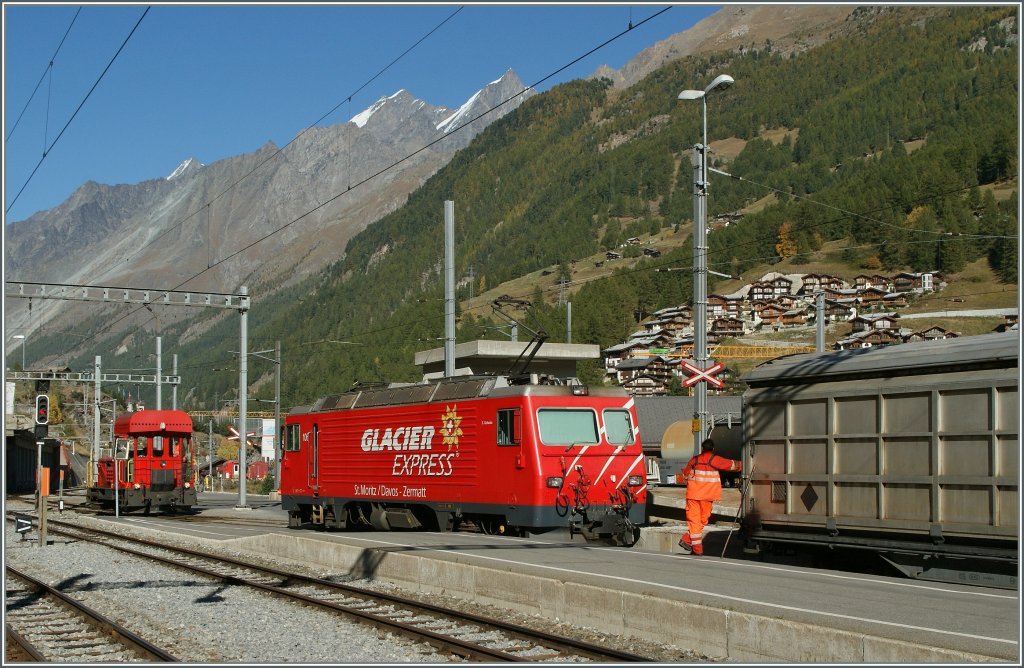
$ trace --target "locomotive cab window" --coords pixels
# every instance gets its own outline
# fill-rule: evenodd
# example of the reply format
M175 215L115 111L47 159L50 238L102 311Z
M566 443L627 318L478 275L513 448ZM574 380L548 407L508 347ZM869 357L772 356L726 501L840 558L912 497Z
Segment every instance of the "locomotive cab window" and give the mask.
M300 431L301 427L297 424L291 424L286 426L285 441L285 451L300 451L300 439L301 441Z
M634 432L630 413L626 410L618 409L609 409L602 412L603 416L607 438L609 443L613 445L630 445L634 443Z
M521 409L516 408L512 409L503 409L497 411L497 445L502 446L520 445L521 441Z
M539 409L537 415L541 441L544 445L562 446L595 444L600 442L598 431L596 414L593 410L567 409Z

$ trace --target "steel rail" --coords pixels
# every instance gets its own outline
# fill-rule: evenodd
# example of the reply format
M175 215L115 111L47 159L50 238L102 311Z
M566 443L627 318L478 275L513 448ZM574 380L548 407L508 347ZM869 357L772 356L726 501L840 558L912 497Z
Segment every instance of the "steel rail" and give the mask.
M111 637L152 661L169 662L181 662L178 658L172 655L123 626L65 594L59 590L7 564L5 568L7 573L30 584L36 590L54 598L66 607L83 617L91 624L97 627L105 634Z
M206 560L212 560L270 575L294 585L302 584L326 588L365 600L382 601L410 610L500 630L511 638L568 654L600 661L629 662L650 662L649 658L481 616L381 592L367 590L310 576L306 576L232 558L165 544L156 541L124 535L100 529L82 527L58 521L50 521L51 532L60 533L82 532L95 534ZM557 656L520 656L501 650L489 648L336 603L294 592L278 586L248 580L125 547L102 543L113 549L162 562L173 567L189 569L230 584L249 586L356 617L372 625L398 631L405 635L423 639L439 649L472 659L486 661L534 661ZM79 535L81 539L102 542Z

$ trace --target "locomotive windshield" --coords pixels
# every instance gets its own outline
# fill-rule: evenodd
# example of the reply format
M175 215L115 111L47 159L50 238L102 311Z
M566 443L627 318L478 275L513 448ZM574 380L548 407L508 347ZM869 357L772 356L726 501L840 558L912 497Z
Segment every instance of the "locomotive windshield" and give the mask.
M588 409L538 409L538 420L541 442L546 445L566 446L572 444L595 444L600 442L597 425L596 413Z
M603 416L607 438L609 443L613 445L630 445L634 443L634 434L630 412L622 409L610 409L603 412Z

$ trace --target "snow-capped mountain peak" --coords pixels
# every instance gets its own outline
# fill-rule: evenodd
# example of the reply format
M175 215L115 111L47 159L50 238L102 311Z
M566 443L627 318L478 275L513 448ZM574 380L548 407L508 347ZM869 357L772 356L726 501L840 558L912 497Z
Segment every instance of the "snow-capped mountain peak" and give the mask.
M188 171L200 168L204 166L203 164L194 158L190 157L179 164L179 165L171 174L166 177L166 180L172 180L183 175Z

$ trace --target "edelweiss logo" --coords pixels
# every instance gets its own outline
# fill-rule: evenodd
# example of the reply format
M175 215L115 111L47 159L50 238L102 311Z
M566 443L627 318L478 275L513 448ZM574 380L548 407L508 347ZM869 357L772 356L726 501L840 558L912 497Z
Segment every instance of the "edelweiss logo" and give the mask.
M453 449L458 450L459 438L463 433L460 426L462 418L457 415L456 410L457 406L452 406L447 408L447 412L442 414L442 424L440 432L443 437L442 443L448 445L449 452Z

